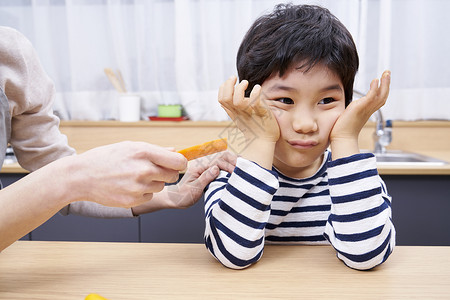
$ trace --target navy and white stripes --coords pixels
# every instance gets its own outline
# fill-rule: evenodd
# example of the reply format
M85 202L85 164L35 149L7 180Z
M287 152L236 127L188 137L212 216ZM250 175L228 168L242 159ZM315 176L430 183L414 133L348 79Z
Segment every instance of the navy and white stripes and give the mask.
M225 266L237 269L249 266L261 258L265 243L314 244L331 244L336 250L338 258L350 267L357 269L369 269L385 261L395 246L395 231L391 218L390 196L386 192L386 188L376 169L376 161L372 154L360 154L330 162L331 154L326 152L324 162L314 176L304 179L289 178L275 170L267 170L248 160L238 158L235 170L231 175L222 171L217 179L210 184L205 195L205 212L206 216L205 243L210 252Z

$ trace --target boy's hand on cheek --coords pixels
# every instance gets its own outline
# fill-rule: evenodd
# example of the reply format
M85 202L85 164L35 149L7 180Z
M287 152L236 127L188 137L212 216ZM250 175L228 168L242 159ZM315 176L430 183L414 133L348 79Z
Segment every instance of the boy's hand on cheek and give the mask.
M278 123L271 110L263 99L261 99L261 86L256 85L251 92L249 98L245 97L245 92L248 86L248 82L244 80L235 87L237 78L232 76L219 88L219 102L233 121L238 129L244 135L246 144L243 151L239 154L244 157L260 164L265 167L270 168L272 163L275 144L278 141L280 134Z
M241 81L235 88L236 77L232 76L219 88L219 102L239 129L244 135L248 141L255 139L255 138L265 140L271 142L276 142L280 136L278 124L272 112L265 102L261 98L261 87L257 84L251 92L250 97L245 97L245 92L248 86L248 82L245 80Z
M337 120L330 134L330 142L333 158L333 160L359 153L358 138L360 131L369 119L372 114L374 113L384 105L387 99L389 93L390 79L390 71L384 71L380 80L375 79L371 82L369 91L365 96L358 100L351 102L341 115Z

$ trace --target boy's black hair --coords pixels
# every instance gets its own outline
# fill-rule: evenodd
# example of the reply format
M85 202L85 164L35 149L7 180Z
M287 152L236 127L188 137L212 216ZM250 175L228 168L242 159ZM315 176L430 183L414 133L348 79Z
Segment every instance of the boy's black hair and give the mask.
M323 64L336 74L341 79L344 89L346 106L352 101L354 78L358 69L359 61L355 44L351 35L342 23L327 9L318 6L306 5L278 4L272 13L262 16L255 21L244 37L237 54L237 67L239 78L249 80L249 86L246 92L247 97L255 84L261 84L270 76L277 73L281 78L293 64L302 63L298 68L306 72L319 63Z

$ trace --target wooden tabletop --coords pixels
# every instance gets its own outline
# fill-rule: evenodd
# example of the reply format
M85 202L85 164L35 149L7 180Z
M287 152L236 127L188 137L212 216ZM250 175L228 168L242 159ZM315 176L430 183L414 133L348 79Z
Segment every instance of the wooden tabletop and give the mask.
M386 263L370 271L359 271L348 268L336 258L334 251L330 246L267 246L261 261L246 270L233 270L225 268L213 259L203 244L104 243L82 242L53 242L19 241L0 253L0 299L84 299L89 293L97 293L109 299L168 299L173 298L194 299L265 299L269 298L312 299L450 299L450 247L415 247L397 246Z

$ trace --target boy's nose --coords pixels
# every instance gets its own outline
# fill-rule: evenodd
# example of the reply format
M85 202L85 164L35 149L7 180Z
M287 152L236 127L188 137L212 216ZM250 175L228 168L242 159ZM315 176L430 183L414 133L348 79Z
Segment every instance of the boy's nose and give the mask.
M316 131L318 128L317 123L314 116L312 112L304 111L293 115L292 123L293 129L294 131L304 133L308 133Z

